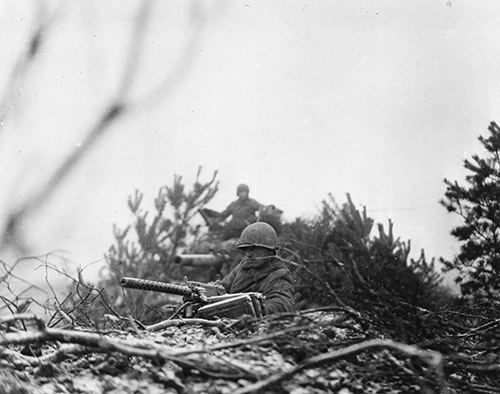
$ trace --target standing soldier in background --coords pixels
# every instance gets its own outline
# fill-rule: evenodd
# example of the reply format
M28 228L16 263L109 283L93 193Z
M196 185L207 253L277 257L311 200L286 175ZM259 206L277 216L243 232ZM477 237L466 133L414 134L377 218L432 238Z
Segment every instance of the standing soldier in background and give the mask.
M219 214L219 219L222 221L231 216L231 219L224 227L223 239L236 238L240 235L243 229L248 225L257 221L257 217L256 212L266 207L254 199L249 197L249 187L245 184L240 184L237 188L237 193L238 199L230 203L226 209Z

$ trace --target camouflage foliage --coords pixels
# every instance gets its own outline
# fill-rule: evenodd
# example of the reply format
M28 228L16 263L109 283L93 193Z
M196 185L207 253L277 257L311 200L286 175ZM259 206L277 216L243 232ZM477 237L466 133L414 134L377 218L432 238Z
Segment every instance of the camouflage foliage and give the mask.
M107 265L102 273L103 278L99 286L105 288L115 308L122 311L129 310L135 318L142 319L147 311L152 312L157 304L165 302L165 295L119 288L119 279L124 276L163 281L181 280L183 276L179 266L174 262L175 255L200 235L200 226L194 224L193 218L201 208L213 198L218 189L217 172L214 172L211 179L205 182L200 181L201 171L200 167L193 185L189 189L184 185L182 177L175 175L172 186L164 186L160 188L154 202L153 216L143 206L143 193L137 190L128 199L128 206L132 214L132 224L120 230L115 224L114 229L115 242L109 249L106 258Z
M446 188L445 197L440 203L449 211L461 217L463 223L452 230L452 234L461 244L459 253L452 261L442 260L447 270L457 272L456 282L460 285L463 294L475 298L500 299L500 244L499 240L500 226L500 127L493 121L488 128L490 133L487 138L480 136L478 139L486 151L484 157L476 155L464 161L464 166L469 172L465 179L465 185L445 179Z
M439 286L442 280L434 268L434 260L428 262L422 250L419 260L409 259L410 241L403 241L393 233L393 223L389 219L387 232L381 224L377 225L378 234L373 235L374 220L368 216L365 208L358 210L348 194L346 204L339 208L330 194L328 200L323 201L322 213L315 218L308 221L301 219L287 225L286 231L287 247L284 252L291 259L298 259L300 264L294 271L299 298L305 303L313 301L318 304L327 304L341 300L351 303L356 300L373 298L374 294L389 297L396 297L415 305L427 305L432 303L432 294Z

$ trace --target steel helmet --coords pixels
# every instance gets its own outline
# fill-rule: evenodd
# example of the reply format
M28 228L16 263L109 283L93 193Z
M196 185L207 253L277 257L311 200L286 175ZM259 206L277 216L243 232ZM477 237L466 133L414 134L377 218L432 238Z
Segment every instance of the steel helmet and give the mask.
M277 246L277 234L272 226L264 222L257 222L247 226L242 232L236 246L238 248L244 248L254 246L266 248L272 250L276 250Z
M247 191L245 192L249 193L249 186L245 184L241 184L237 186L237 194L236 192L237 196L239 192L242 191Z

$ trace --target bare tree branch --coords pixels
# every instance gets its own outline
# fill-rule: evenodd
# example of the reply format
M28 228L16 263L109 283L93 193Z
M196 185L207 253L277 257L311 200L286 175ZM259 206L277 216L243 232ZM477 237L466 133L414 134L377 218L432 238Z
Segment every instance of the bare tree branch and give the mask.
M291 377L295 374L305 369L311 368L338 361L365 351L369 349L388 349L393 350L408 356L417 357L428 364L436 373L441 380L443 393L448 392L444 381L444 376L442 366L443 362L442 355L437 352L421 349L417 347L389 340L373 339L353 345L331 352L312 357L286 372L274 375L266 379L236 391L234 394L244 394L257 393L271 386Z
M98 333L48 328L43 320L34 314L20 314L8 316L0 316L0 324L6 324L21 320L35 321L36 330L24 332L8 332L0 335L0 355L4 355L18 363L27 363L33 365L38 365L44 360L54 360L68 355L72 353L104 353L117 352L127 355L174 362L184 367L195 369L210 377L235 379L242 378L255 378L247 373L222 372L207 366L203 358L198 359L188 358L168 346L162 345L149 340L112 338ZM56 342L67 345L59 347L55 352L50 353L42 358L23 356L5 348L9 345L22 345L47 342ZM237 366L230 365L235 369L242 370ZM231 363L225 360L226 365Z
M196 0L191 3L193 18L193 26L191 34L182 52L180 57L175 63L173 68L166 77L162 79L162 83L152 91L134 102L134 108L148 108L164 99L169 94L171 94L183 79L187 72L193 65L197 54L197 50L200 46L202 37L208 21L208 15L214 14L218 12L226 6L225 1L214 4L211 9L203 13L199 10L200 5Z
M2 131L7 117L14 102L16 97L18 88L32 66L40 52L40 49L44 41L45 36L53 21L55 14L47 16L48 5L44 2L39 2L35 18L36 24L33 30L10 73L4 92L3 96L0 100L0 132Z
M226 324L221 320L211 320L196 318L190 318L188 319L171 319L160 322L152 325L146 326L147 331L155 331L174 326L177 327L187 325L192 325L211 326L220 327Z
M4 243L12 242L15 246L27 249L20 240L19 228L25 217L33 213L55 193L61 184L85 155L109 129L112 124L122 115L127 107L124 102L137 72L137 63L144 36L144 31L151 13L152 0L147 0L140 3L140 7L136 18L136 22L131 37L131 42L128 53L127 60L120 85L113 100L103 112L96 123L83 140L66 158L56 170L42 188L13 212L8 217L6 230L4 234Z
M170 92L192 65L203 30L208 18L205 14L197 15L194 19L195 27L180 59L175 63L174 67L166 78L160 88L153 94L139 101L132 101L127 97L137 74L139 60L143 45L145 32L153 7L153 0L146 0L141 2L132 34L122 78L114 98L104 111L78 147L68 155L41 189L9 215L3 237L3 244L10 244L24 253L28 253L27 243L22 238L20 228L25 218L38 210L53 195L76 166L83 158L109 130L113 123L127 112L144 105L152 105L152 100L156 101L168 91ZM197 2L193 2L194 7Z

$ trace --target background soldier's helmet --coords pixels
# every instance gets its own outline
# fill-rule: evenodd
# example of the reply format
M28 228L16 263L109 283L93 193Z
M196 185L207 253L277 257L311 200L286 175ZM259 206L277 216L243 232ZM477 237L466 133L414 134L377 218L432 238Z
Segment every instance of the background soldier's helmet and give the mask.
M241 184L237 186L237 194L236 192L237 196L239 192L242 191L247 191L245 192L249 193L249 186L245 184Z
M239 248L244 248L248 247L255 246L266 248L272 250L277 250L277 235L275 231L272 226L266 223L262 222L258 222L249 225L243 230L241 234L236 247Z

